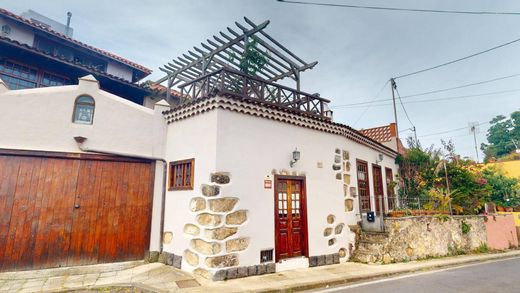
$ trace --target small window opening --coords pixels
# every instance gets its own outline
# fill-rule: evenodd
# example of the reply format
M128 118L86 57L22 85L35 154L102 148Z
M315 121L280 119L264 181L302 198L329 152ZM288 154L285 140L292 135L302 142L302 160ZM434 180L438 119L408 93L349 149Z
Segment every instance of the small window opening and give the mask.
M73 119L73 123L84 124L93 124L93 120L95 105L94 99L89 96L80 96L75 100Z

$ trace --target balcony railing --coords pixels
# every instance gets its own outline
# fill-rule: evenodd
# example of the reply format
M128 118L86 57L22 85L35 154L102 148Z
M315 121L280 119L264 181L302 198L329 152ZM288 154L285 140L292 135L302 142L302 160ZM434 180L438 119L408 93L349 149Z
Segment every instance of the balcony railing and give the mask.
M259 101L263 103L274 105L306 113L306 114L315 115L330 119L331 113L327 106L329 100L284 86L270 82L235 71L224 68L214 72L200 77L179 86L183 97L189 97L192 99L204 98L217 93L221 95L229 95L242 98Z

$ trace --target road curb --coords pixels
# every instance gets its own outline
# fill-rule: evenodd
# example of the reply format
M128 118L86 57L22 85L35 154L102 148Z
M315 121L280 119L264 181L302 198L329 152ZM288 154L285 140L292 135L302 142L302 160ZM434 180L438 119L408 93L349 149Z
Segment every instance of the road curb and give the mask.
M426 271L463 265L488 261L512 258L520 256L520 251L510 251L503 253L497 253L482 255L482 258L466 258L468 259L461 258L459 259L455 258L450 262L426 264L418 267L399 269L389 272L372 273L368 275L341 277L320 281L290 285L285 285L278 288L271 288L263 290L255 290L255 292L269 293L272 292L291 292L315 289L323 289L336 286L345 285L356 282L406 274L422 271ZM474 257L479 255L470 255Z

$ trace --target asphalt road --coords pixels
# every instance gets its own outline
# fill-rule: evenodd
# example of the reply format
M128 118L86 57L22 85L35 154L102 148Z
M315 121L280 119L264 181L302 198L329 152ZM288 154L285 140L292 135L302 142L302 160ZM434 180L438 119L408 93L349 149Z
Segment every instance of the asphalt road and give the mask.
M405 292L421 293L440 292L444 293L457 292L470 292L474 293L489 292L520 292L520 258L512 258L514 259L501 260L440 270L413 274L365 282L339 287L326 289L320 292L343 292L354 293L358 292L369 293L380 293L387 292L398 293Z

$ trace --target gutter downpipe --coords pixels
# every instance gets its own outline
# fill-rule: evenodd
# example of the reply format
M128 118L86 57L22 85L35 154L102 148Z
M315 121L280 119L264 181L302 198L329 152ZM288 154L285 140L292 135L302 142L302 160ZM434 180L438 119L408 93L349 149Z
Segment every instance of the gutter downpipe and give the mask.
M100 150L90 148L83 145L87 138L78 136L74 138L80 150L87 153L94 153L112 155L126 157L159 161L163 162L163 179L162 184L161 207L160 230L160 243L159 253L163 253L163 240L164 228L165 206L166 189L167 169L167 162L165 159L157 157L137 155L119 152Z

